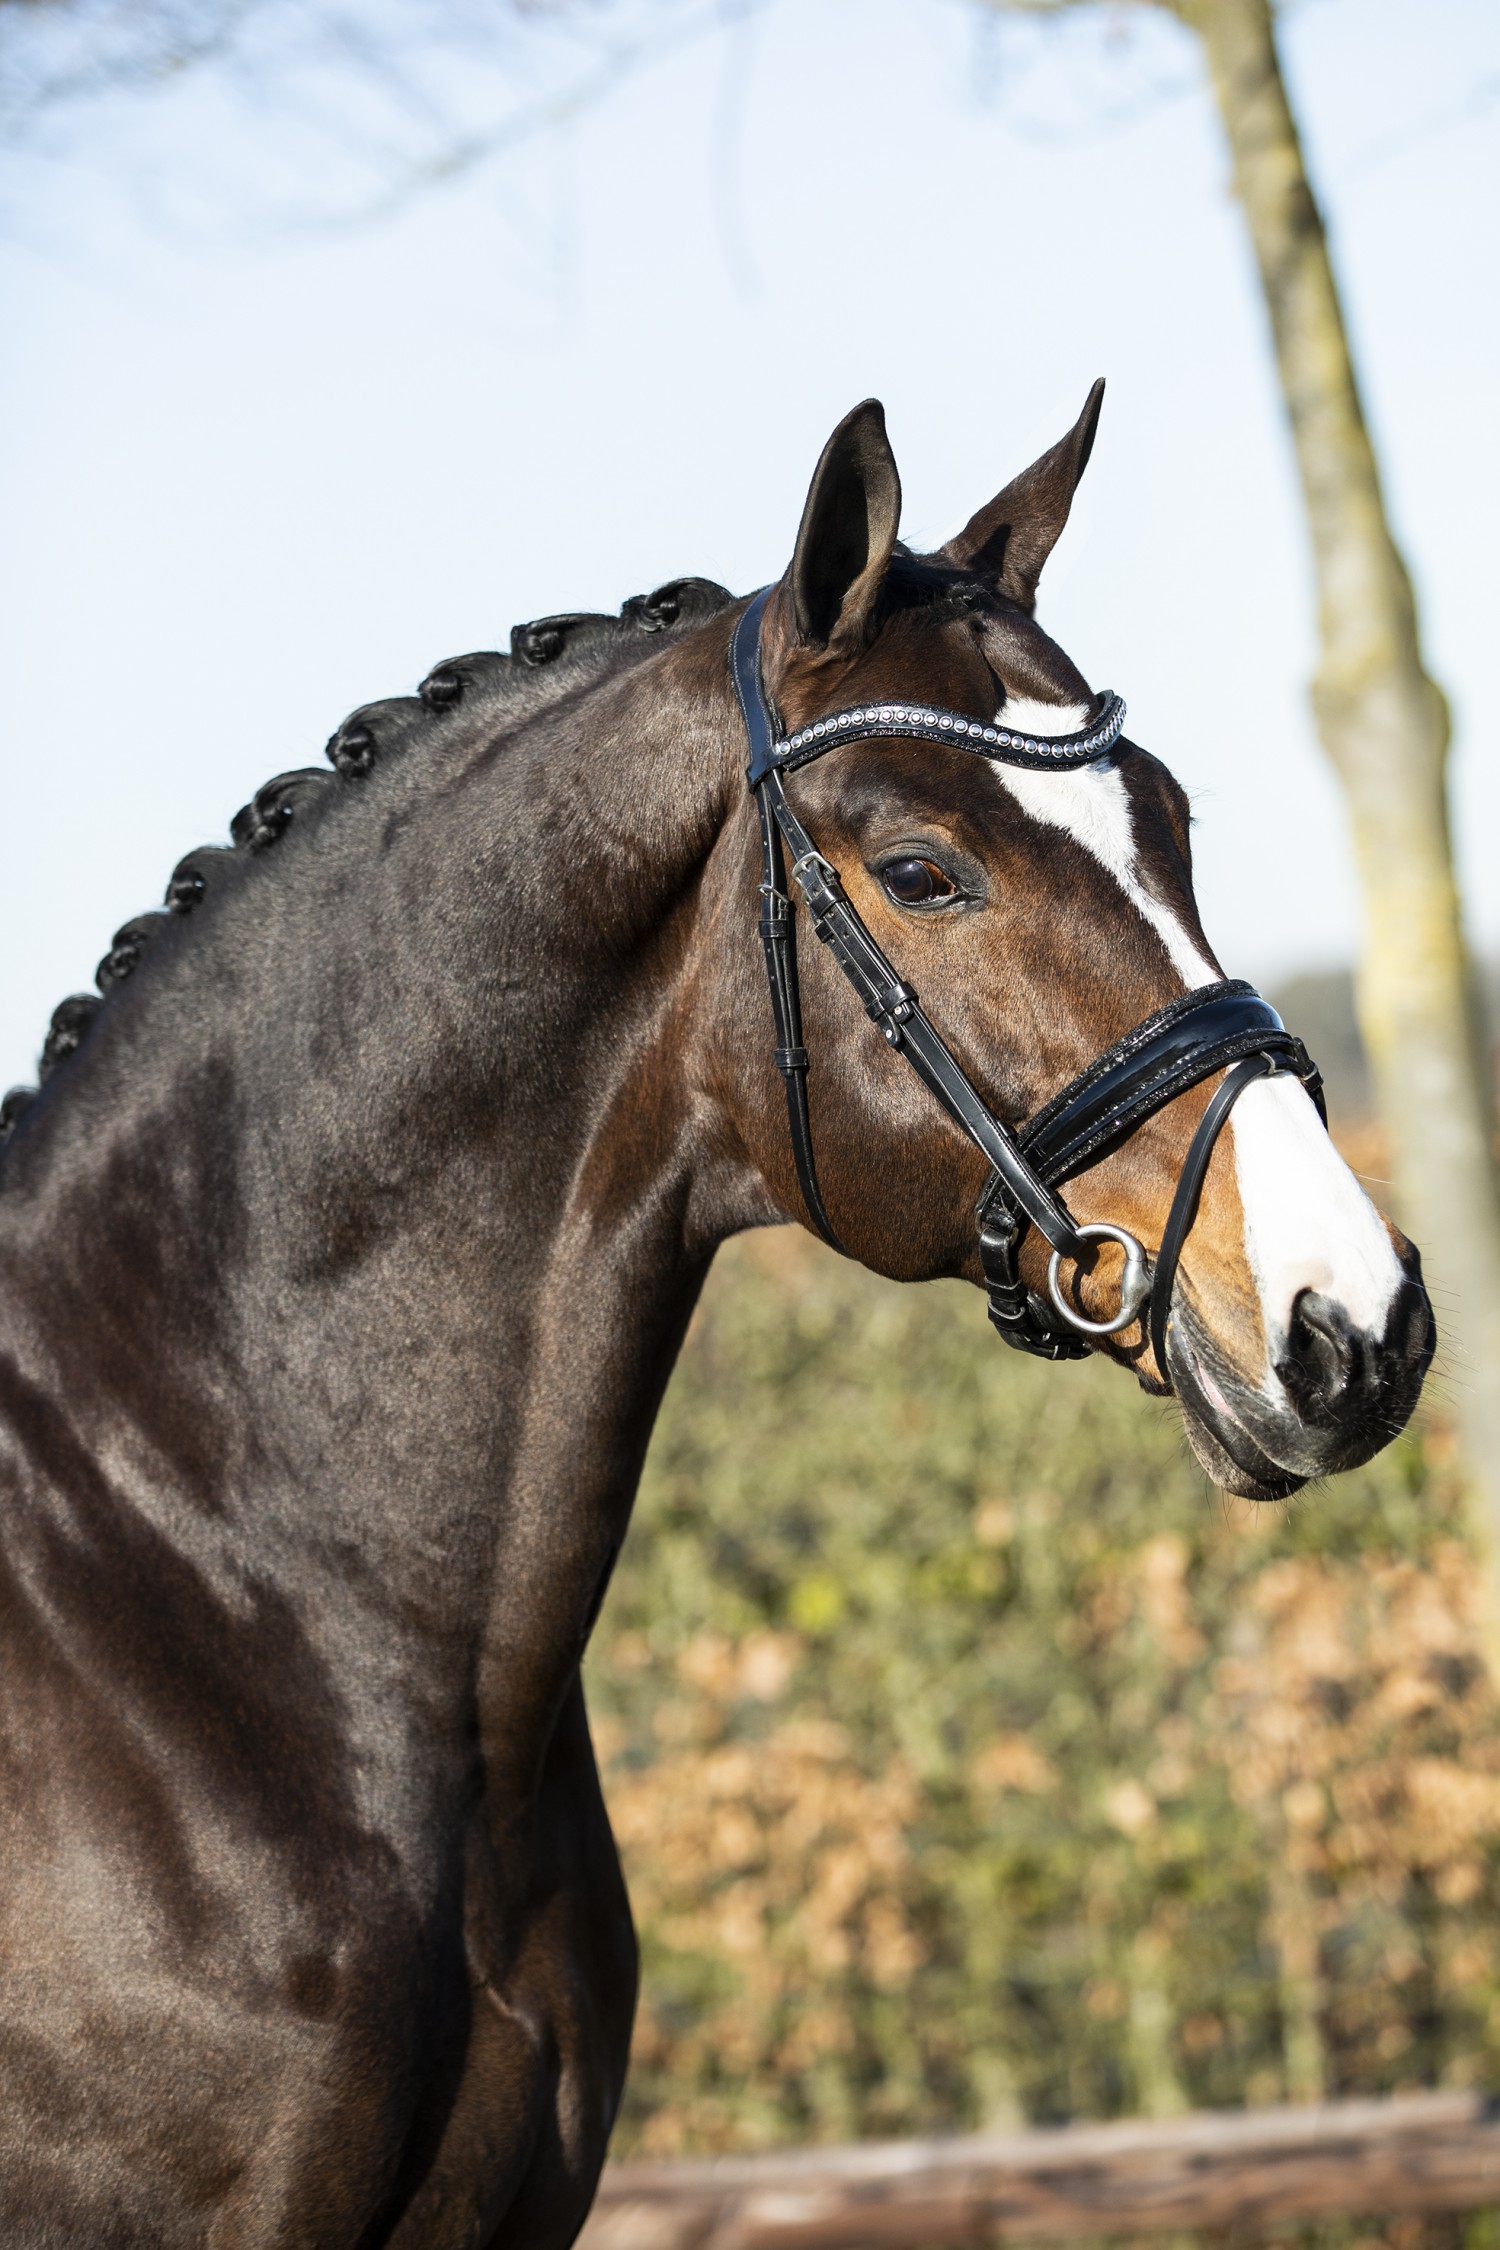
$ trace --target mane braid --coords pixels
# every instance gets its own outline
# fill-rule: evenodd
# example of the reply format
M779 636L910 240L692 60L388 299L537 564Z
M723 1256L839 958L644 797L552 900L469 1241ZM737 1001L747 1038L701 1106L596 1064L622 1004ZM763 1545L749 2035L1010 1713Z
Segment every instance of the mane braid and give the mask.
M199 846L179 861L167 884L163 909L138 915L118 929L95 974L99 993L70 995L54 1010L38 1066L39 1088L13 1087L0 1102L0 1150L46 1084L83 1042L110 993L137 971L155 935L174 920L191 914L231 871L241 872L343 784L357 782L419 730L465 703L493 702L497 715L518 721L603 677L615 663L646 654L646 638L697 628L736 599L729 590L707 579L688 576L627 600L618 615L567 612L513 627L509 653L480 652L445 660L431 669L413 697L360 708L345 720L325 746L333 771L310 767L282 774L265 784L230 822L230 846Z

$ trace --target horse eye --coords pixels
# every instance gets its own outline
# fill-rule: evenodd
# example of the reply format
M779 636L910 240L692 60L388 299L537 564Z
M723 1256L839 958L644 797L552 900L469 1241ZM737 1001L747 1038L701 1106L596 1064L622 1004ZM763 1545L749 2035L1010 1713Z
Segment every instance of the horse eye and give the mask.
M956 885L940 867L929 860L913 857L896 860L881 869L881 879L889 895L898 903L909 906L929 903L956 896Z

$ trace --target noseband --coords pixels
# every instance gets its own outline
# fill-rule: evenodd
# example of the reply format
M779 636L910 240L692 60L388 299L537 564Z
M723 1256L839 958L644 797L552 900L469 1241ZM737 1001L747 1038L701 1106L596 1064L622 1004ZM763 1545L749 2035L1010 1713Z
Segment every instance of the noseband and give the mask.
M1000 763L1053 772L1095 763L1131 747L1121 739L1125 706L1112 694L1091 726L1060 738L1024 734L930 705L901 702L839 710L787 737L780 736L762 682L759 639L770 588L750 602L731 639L731 669L749 740L748 781L758 807L763 855L760 924L797 1174L808 1215L826 1242L842 1252L819 1191L811 1139L792 902L785 880L783 845L818 939L827 944L870 1016L992 1167L975 1212L991 1321L1008 1344L1048 1359L1084 1358L1091 1338L1118 1334L1145 1312L1158 1373L1168 1383L1166 1341L1176 1271L1215 1143L1239 1094L1256 1078L1288 1070L1304 1084L1323 1116L1321 1079L1305 1048L1246 982L1221 982L1184 994L1130 1030L1014 1132L994 1114L874 940L786 798L781 776L834 749L859 740L897 737L957 745ZM1227 1068L1189 1145L1155 1261L1132 1234L1114 1223L1076 1224L1055 1190L1098 1161L1178 1095ZM1092 1245L1106 1240L1125 1252L1119 1309L1108 1321L1091 1322L1070 1304L1061 1286L1061 1264L1089 1257ZM1021 1280L1017 1258L1028 1227L1035 1226L1051 1249L1045 1298Z

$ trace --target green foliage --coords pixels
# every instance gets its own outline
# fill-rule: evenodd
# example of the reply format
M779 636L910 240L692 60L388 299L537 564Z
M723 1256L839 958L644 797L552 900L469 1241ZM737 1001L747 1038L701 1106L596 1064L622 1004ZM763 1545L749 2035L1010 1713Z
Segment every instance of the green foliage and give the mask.
M1176 1417L1102 1363L1051 1368L1003 1351L966 1287L893 1288L787 1234L732 1245L721 1257L667 1398L631 1532L588 1664L589 1700L643 1938L643 1997L636 2058L616 2151L733 2147L1213 2105L1493 2076L1500 2031L1495 1926L1500 1744L1488 1674L1477 1659L1450 1441L1437 1423L1405 1437L1367 1468L1272 1511L1224 1500L1190 1460Z

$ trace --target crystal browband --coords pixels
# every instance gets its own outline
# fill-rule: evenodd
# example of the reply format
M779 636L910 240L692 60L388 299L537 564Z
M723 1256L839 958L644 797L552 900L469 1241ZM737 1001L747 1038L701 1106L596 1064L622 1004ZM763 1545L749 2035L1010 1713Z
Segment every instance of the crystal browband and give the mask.
M1059 737L1030 734L1009 729L996 720L987 724L960 713L920 704L898 703L860 706L833 713L774 743L764 769L791 770L844 739L868 738L877 734L959 744L981 755L1011 764L1052 768L1088 762L1110 750L1121 735L1127 707L1118 695L1106 694L1102 716L1083 729Z

